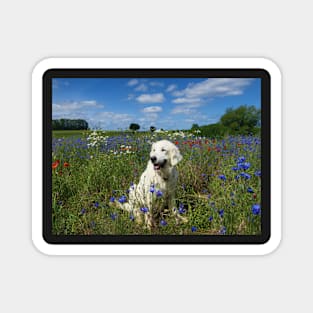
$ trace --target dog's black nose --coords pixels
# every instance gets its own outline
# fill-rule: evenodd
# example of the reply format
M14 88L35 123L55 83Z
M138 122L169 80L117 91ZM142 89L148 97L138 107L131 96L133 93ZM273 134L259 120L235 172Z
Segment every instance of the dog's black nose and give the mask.
M151 162L154 163L155 163L157 159L154 155L152 158L151 156Z

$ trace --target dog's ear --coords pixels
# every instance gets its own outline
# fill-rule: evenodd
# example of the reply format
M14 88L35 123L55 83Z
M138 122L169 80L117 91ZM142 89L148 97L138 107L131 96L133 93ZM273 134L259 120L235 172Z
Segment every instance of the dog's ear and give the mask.
M182 160L182 155L181 155L179 150L176 146L172 146L174 147L170 150L170 157L171 165L174 166Z

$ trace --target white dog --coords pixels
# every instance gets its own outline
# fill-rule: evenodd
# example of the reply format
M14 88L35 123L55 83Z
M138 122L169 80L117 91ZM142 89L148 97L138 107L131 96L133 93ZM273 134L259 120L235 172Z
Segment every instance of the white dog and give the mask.
M162 140L152 144L149 161L146 169L141 176L138 185L133 185L130 189L128 202L121 205L122 208L133 213L137 222L141 222L142 215L144 216L146 225L150 228L156 226L156 217L159 217L168 212L173 212L178 220L179 217L176 210L174 210L175 204L175 195L178 173L175 167L182 159L179 149L172 143L166 140Z

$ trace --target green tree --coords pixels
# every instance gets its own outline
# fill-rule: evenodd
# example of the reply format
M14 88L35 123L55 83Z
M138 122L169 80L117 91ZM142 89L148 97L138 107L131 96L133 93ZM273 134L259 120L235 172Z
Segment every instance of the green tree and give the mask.
M152 131L153 133L156 129L156 127L152 126L150 128L151 133Z
M140 125L135 123L131 123L129 127L130 130L136 131L140 129Z
M260 109L258 109L253 106L248 106L244 105L237 108L238 109L228 108L225 113L220 120L221 125L228 129L230 134L243 134L243 135L247 134L256 133L256 128L260 123L261 113Z
M194 123L195 124L192 124L191 130L196 130L200 128L198 124Z
M200 127L201 133L204 136L214 138L219 138L224 137L227 132L227 128L225 127L220 123L214 123L216 124L211 124L203 126Z

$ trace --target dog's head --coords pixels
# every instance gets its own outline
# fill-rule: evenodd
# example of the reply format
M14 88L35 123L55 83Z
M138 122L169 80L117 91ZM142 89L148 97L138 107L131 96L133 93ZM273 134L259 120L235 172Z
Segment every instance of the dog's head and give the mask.
M159 170L167 166L174 166L183 159L180 153L178 148L172 143L166 140L162 140L152 144L152 146L150 154L150 159L153 165L155 170Z

